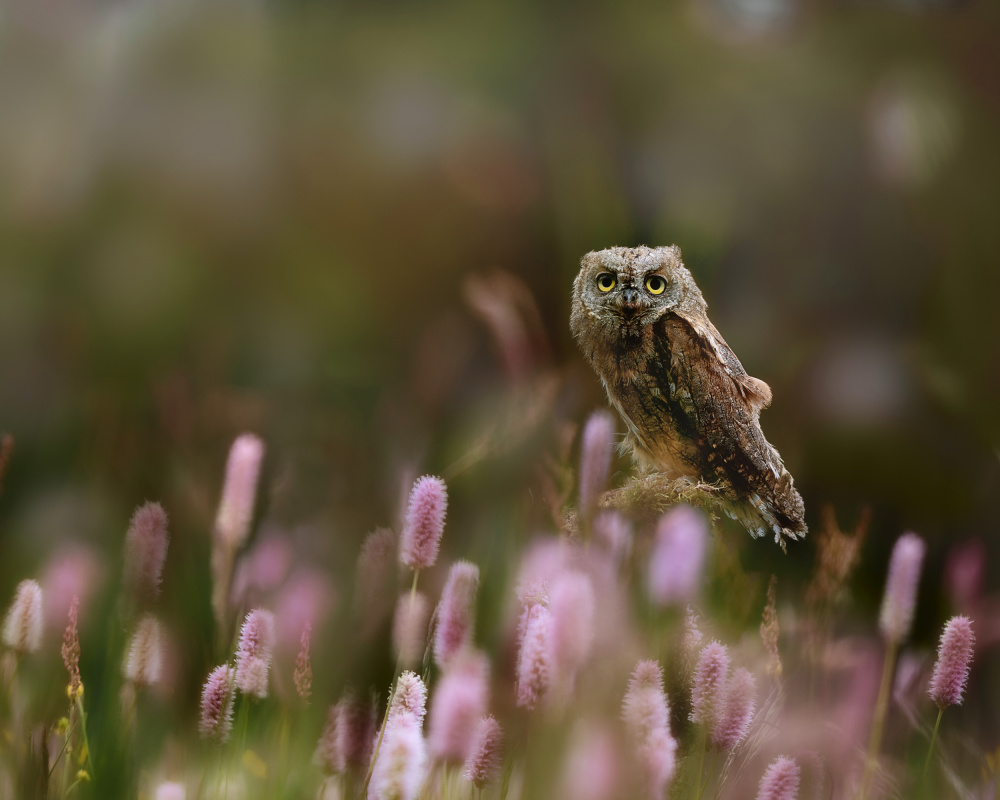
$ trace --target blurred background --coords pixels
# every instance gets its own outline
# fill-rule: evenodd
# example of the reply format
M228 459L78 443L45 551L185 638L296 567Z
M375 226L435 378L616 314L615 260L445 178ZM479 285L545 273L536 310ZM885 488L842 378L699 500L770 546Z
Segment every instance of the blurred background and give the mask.
M117 584L128 517L143 500L160 500L172 518L163 612L175 629L191 634L183 695L194 698L209 663L208 539L230 442L248 429L269 443L255 542L271 543L276 585L304 586L331 620L351 603L351 576L364 533L396 522L406 487L423 471L445 475L453 494L445 551L480 562L485 587L505 566L506 544L556 527L561 465L575 461L575 427L606 399L568 334L570 286L584 252L613 245L678 244L709 303L711 317L750 373L770 383L776 399L761 421L795 478L816 530L826 503L850 529L866 506L874 515L856 588L861 605L878 603L890 544L906 528L921 533L931 545L916 638L930 644L939 629L942 575L950 545L978 539L996 563L1000 474L1000 269L1000 7L995 2L730 0L630 3L243 2L8 0L0 20L0 425L15 440L0 498L0 586L7 597L23 576L99 593ZM813 569L812 543L781 551L726 528L746 569L805 581ZM61 631L68 597L52 600L53 638Z

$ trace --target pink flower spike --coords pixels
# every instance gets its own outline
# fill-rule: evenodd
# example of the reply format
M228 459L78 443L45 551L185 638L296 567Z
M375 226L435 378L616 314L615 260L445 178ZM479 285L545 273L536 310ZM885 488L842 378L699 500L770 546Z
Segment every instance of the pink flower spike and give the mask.
M658 799L663 798L676 770L676 759L677 743L667 728L658 728L652 731L640 748L639 755L641 782L646 797Z
M159 594L163 568L167 553L169 539L167 514L159 503L148 502L136 510L131 519L125 540L125 558L124 581L126 589L134 599L155 600Z
M215 535L228 548L236 550L245 542L249 533L254 509L260 472L265 450L264 442L254 434L246 433L237 437L231 447L227 462L225 478L215 524Z
M307 621L303 627L300 642L300 650L296 660L293 678L297 694L301 700L307 701L311 694L312 680L312 669L310 651L312 624Z
M930 684L929 693L934 702L942 709L950 705L960 705L968 679L975 641L970 619L963 616L955 616L947 622L941 636L937 658Z
M393 620L393 645L401 666L414 668L420 665L424 653L430 609L430 605L426 595L420 592L412 593L408 592L399 596Z
M101 584L104 571L103 561L89 548L76 544L72 544L63 548L50 560L40 581L44 600L44 611L43 630L61 629L65 624L69 607L74 596L78 596L82 605L87 606L87 600L96 586Z
M592 524L595 541L602 545L611 557L615 564L621 564L626 560L632 549L633 539L633 531L631 523L620 513L613 511L602 511L596 515Z
M695 671L692 688L692 708L689 719L694 723L704 725L709 732L714 732L722 706L730 662L727 648L716 640L705 646L701 652Z
M470 745L469 754L464 767L464 777L480 789L497 782L501 772L503 753L503 734L501 726L491 714L482 718L478 724Z
M655 729L669 729L669 710L663 683L663 671L658 662L653 660L643 660L638 663L629 682L622 706L622 716L629 734L637 741L644 741Z
M357 560L355 580L357 601L366 609L379 600L385 590L395 578L396 570L395 558L398 547L396 535L388 528L379 528L368 534L364 540Z
M687 602L697 595L702 580L708 541L708 522L703 512L686 505L678 505L662 516L658 524L656 540L648 568L648 590L652 599L661 606Z
M398 679L388 713L390 719L397 714L406 713L411 715L422 725L426 712L427 689L423 681L416 673L409 671L404 671Z
M435 661L441 669L446 669L450 662L465 649L471 645L475 618L475 603L479 580L479 569L476 565L466 561L459 561L452 566L437 609L437 624L434 640L434 653Z
M556 675L571 688L575 674L589 655L593 643L596 602L590 577L580 572L566 572L558 579L552 588L550 606L552 617L553 649Z
M519 656L517 675L517 706L531 709L536 707L548 692L552 679L552 622L551 613L544 606L536 604L529 610Z
M576 730L571 738L563 769L563 776L558 797L576 800L611 800L622 796L622 786L625 772L617 743L617 734L602 726L578 724Z
M40 649L43 626L43 592L36 580L23 580L17 587L14 599L5 617L2 635L3 643L19 655L36 652Z
M907 637L912 625L922 564L926 549L923 540L914 533L904 533L896 542L891 556L888 574L880 617L880 629L887 640L897 644Z
M155 791L154 800L186 800L187 796L186 790L183 784L175 782L163 782L158 785Z
M375 733L376 720L373 707L363 704L348 692L334 705L330 707L324 731L317 745L314 761L327 773L343 773L351 769L367 768L370 759Z
M981 601L983 580L986 564L986 551L982 540L975 539L950 548L947 558L944 575L944 582L948 596L954 606L965 615L974 611Z
M770 765L762 778L756 800L797 800L800 780L800 769L793 759L783 756L776 759Z
M719 750L732 750L746 737L753 716L755 704L756 684L754 676L746 669L738 668L727 684L723 709L713 735L713 743Z
M248 613L242 627L236 657L235 683L242 693L265 699L268 693L268 673L272 656L275 638L273 614L263 609L256 609Z
M489 689L489 662L482 653L467 653L456 658L448 670L439 679L432 697L428 720L428 743L431 754L441 762L463 763L470 757L473 740L480 718L487 712Z
M159 622L152 615L145 615L140 621L130 640L124 670L124 678L134 684L150 686L159 683L162 675L163 659L163 639Z
M411 569L418 570L432 567L436 562L444 527L447 508L447 487L442 479L434 476L423 476L416 481L411 492L403 531L400 538L400 559L402 564Z
M606 411L596 411L589 418L584 428L581 440L580 465L580 512L588 518L596 508L600 494L606 487L611 464L615 423L611 414Z
M420 795L426 775L427 753L419 721L410 713L401 713L387 720L385 733L373 771L368 793L368 800L416 800Z
M215 668L209 675L203 688L201 700L201 710L199 729L201 736L222 743L228 740L232 726L234 692L232 671L228 665L222 665Z

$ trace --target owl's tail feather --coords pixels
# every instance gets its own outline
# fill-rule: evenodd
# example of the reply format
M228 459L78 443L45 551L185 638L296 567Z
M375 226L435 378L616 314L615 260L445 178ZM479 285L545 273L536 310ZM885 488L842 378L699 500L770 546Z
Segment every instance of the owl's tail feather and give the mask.
M765 500L757 493L753 493L745 500L726 503L726 513L745 527L754 539L773 533L775 542L787 553L785 537L794 541L804 537L808 531L804 521L804 504L801 497L794 488L790 474L785 472L777 482L774 501Z

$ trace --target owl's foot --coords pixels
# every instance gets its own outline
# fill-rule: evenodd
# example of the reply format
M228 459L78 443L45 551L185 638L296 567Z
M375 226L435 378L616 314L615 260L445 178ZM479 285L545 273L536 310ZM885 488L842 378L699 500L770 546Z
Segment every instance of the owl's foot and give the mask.
M657 517L673 506L684 503L702 508L710 513L719 507L721 489L717 486L683 477L679 478L667 473L652 473L630 479L621 488L605 492L599 502L602 508L644 513Z

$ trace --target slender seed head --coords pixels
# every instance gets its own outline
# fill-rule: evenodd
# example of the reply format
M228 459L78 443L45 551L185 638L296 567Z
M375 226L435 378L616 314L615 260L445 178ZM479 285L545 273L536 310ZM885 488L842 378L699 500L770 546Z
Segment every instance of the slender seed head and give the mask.
M43 595L40 585L34 580L24 580L17 587L14 599L5 617L3 628L3 643L19 655L36 652L40 649L43 626Z
M437 611L437 625L434 641L434 657L438 666L444 669L464 650L471 645L474 627L476 594L479 582L479 569L476 565L466 561L458 561L451 567Z
M268 674L275 640L274 619L272 612L262 609L256 609L248 613L241 630L236 656L235 683L241 692L260 698L266 697L268 692Z
M583 515L588 516L596 509L600 493L606 488L611 463L615 423L613 417L607 411L596 411L589 418L582 433L580 460L580 508Z
M961 705L968 679L975 641L970 619L964 616L955 616L947 622L941 636L937 659L930 683L929 694L936 704L942 709L950 705Z
M722 711L713 735L713 743L719 750L733 750L747 735L753 715L755 706L756 684L754 676L746 669L738 668L727 683Z
M132 517L126 534L124 580L126 590L133 599L140 600L155 600L159 595L163 568L167 553L169 539L167 514L159 503L148 502L136 510Z
M416 481L411 491L403 531L400 538L400 559L403 565L411 569L419 570L433 566L436 562L444 527L447 508L447 488L442 478L426 475Z
M767 592L767 603L764 610L760 627L760 634L765 649L769 656L766 670L768 675L780 676L782 672L782 666L778 644L780 630L776 606L776 598L777 578L772 573Z
M79 667L79 661L81 652L78 628L79 596L74 595L71 601L68 613L68 622L64 633L61 653L65 667L69 676L68 694L72 700L78 698L82 692L82 685Z
M709 732L713 732L717 724L723 701L730 661L727 648L716 640L705 646L701 652L695 671L692 689L692 708L689 719L694 723L704 725Z
M300 650L297 657L293 677L293 681L295 685L297 694L301 700L307 701L312 692L312 669L310 651L312 624L307 621L303 627L300 639Z
M225 478L215 524L215 535L225 547L235 551L245 542L249 533L254 509L260 472L265 450L264 442L254 434L246 433L237 437L231 447L227 462Z
M480 789L497 782L500 776L503 758L503 731L498 721L491 715L482 718L478 723L464 768L464 777Z
M800 780L800 769L793 759L782 756L771 763L762 778L756 800L797 800Z
M209 675L203 688L201 700L201 710L199 729L202 738L212 739L220 743L226 742L231 734L234 696L233 671L228 665L222 665L215 668Z
M892 553L880 617L880 629L887 640L898 644L909 634L913 619L922 564L926 549L923 540L914 533L905 533L897 540Z

